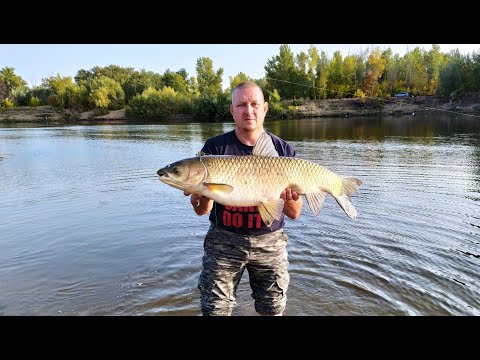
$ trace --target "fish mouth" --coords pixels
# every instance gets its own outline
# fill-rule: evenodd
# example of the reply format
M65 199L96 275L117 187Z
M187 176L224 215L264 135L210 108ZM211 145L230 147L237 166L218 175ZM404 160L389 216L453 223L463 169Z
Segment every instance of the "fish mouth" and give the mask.
M157 174L161 177L169 177L168 173L163 170L164 169L161 169L157 171Z

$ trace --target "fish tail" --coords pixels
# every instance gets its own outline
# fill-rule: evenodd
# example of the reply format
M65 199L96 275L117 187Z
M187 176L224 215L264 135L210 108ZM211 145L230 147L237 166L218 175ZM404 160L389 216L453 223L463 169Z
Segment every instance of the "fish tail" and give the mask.
M335 198L338 203L346 213L351 219L356 219L357 215L357 211L351 201L350 196L354 194L358 189L362 183L362 181L356 178L351 177L347 177L342 180L341 194Z

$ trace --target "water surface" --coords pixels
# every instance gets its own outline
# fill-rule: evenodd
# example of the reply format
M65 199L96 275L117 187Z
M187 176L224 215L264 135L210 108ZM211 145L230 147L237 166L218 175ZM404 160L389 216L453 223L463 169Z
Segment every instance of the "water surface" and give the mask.
M196 216L182 192L159 182L156 171L170 162L195 155L208 137L233 129L233 122L221 124L108 125L51 127L0 127L0 315L200 315L199 294L196 286L201 267L203 237L209 225L207 216ZM456 117L441 115L425 117L348 118L320 118L284 121L267 121L266 127L292 144L300 157L317 162L340 174L354 176L363 180L363 186L352 198L358 212L357 221L350 220L332 198L328 198L319 216L313 216L306 203L298 220L287 220L290 279L286 315L480 315L480 210L480 122L474 117ZM256 315L246 273L239 286L237 307L233 315Z

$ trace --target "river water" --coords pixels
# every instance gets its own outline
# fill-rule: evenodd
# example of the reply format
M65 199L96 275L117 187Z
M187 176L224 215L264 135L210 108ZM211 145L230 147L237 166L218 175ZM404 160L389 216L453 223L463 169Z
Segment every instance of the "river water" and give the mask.
M206 123L40 127L0 127L0 315L201 315L197 286L203 252L203 237L209 225L207 216L197 217L182 192L160 182L155 172L168 163L195 155L208 137L233 129L233 123ZM351 221L330 196L319 215L314 217L306 203L298 220L287 219L290 282L285 315L374 315L480 315L480 123L478 118L440 115L372 118L319 118L283 121L267 121L266 128L290 142L297 150L298 156L318 163L340 174L359 177L364 183L352 199L359 217ZM238 304L232 315L255 315L246 272L238 289Z

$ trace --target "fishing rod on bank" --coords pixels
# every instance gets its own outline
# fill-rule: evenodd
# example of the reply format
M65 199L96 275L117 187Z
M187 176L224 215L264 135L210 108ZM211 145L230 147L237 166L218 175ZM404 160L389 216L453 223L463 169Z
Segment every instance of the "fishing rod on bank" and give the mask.
M402 105L414 106L423 110L429 111L431 110L454 114L456 115L469 116L477 118L480 118L480 116L474 114L444 109L436 107L423 106L421 105L410 103L406 103L403 101L378 97L368 96L364 96L364 98L381 101L395 103L401 106ZM350 95L353 99L358 97L354 94L347 92L318 87L311 85L307 85L290 81L272 78L266 76L265 79L301 86L318 90L328 91L336 93L346 95Z

